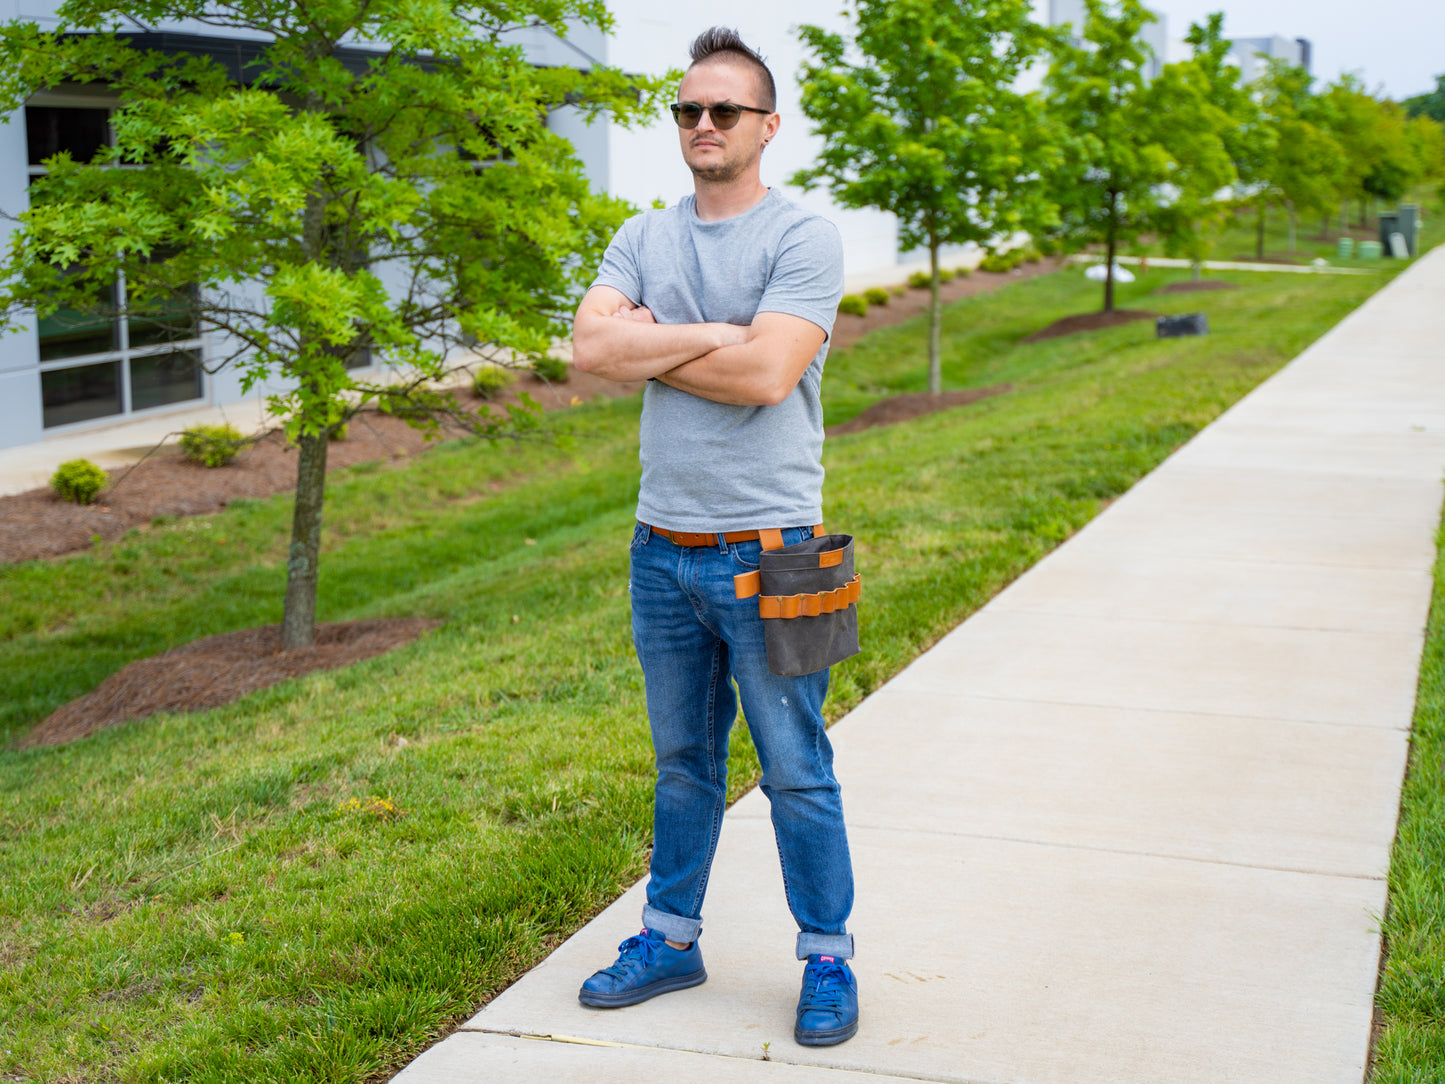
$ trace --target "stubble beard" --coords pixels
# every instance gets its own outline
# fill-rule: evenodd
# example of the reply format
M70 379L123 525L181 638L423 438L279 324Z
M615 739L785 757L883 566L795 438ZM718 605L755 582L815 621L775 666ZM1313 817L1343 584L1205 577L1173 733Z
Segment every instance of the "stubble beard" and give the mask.
M687 164L697 179L710 184L726 184L738 180L761 156L756 154L750 159L746 157L710 162L699 162L695 159L688 159Z

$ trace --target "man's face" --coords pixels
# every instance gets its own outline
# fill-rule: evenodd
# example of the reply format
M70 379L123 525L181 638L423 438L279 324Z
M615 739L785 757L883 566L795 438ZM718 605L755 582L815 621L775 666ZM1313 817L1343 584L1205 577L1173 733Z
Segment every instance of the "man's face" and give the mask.
M777 130L778 116L744 111L736 126L726 131L717 130L710 112L705 113L694 130L678 129L684 161L698 178L719 183L732 181L756 165L761 155L763 145ZM682 80L678 100L708 105L725 102L761 108L757 75L747 65L720 59L702 62L690 69Z

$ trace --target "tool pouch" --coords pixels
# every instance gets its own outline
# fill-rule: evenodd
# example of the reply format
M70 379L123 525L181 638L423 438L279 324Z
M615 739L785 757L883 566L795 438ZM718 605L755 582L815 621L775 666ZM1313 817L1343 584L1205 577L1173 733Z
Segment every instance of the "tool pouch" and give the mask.
M740 600L757 595L764 628L769 670L780 676L800 676L820 671L859 652L857 606L861 590L861 577L855 573L852 535L822 535L796 544L762 551L759 570L735 576L735 594Z

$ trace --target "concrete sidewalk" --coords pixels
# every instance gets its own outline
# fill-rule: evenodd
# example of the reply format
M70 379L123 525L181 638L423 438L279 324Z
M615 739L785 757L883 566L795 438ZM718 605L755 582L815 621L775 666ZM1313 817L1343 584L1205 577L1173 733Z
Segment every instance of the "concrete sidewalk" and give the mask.
M663 1080L748 1081L1168 1082L1359 1083L1367 1061L1388 867L1428 603L1445 447L1445 247L1430 253L833 728L860 888L854 917L863 1018L857 1038L836 1048L799 1048L790 1035L799 976L764 796L755 791L729 811L706 908L707 984L627 1009L597 1012L577 1005L576 988L639 925L640 884L399 1077L398 1083Z

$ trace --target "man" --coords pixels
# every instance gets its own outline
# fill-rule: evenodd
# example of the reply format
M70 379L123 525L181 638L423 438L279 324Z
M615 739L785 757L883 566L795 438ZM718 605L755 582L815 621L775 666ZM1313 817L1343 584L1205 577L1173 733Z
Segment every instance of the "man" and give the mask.
M821 519L823 421L819 393L827 340L842 292L842 244L832 224L795 206L760 181L761 154L780 129L772 74L735 31L713 28L696 39L674 111L683 158L694 174L694 194L668 209L629 219L614 239L574 321L574 363L579 369L618 381L647 379L641 426L642 481L631 551L632 634L644 674L657 768L653 849L642 933L623 942L617 962L587 979L578 998L589 1006L615 1008L702 983L701 908L726 803L726 754L739 696L762 765L790 908L799 926L797 956L806 961L794 1035L805 1046L844 1042L858 1029L857 986L848 964L854 945L845 925L852 906L853 881L839 792L821 710L829 672L778 678L768 668L757 600L735 598L733 576L758 568L761 530L781 529L784 545L810 538Z

